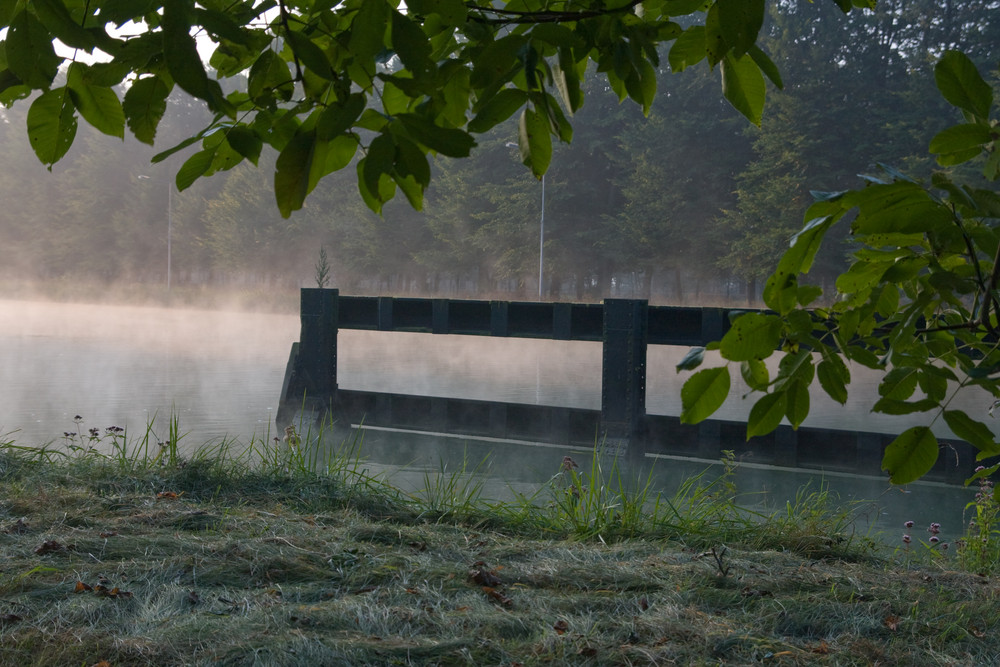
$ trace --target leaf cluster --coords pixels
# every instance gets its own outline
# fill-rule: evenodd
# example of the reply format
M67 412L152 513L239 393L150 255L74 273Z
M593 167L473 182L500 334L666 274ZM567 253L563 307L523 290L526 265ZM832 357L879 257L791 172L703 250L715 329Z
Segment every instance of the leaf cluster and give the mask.
M728 362L738 363L745 383L760 395L750 412L746 437L771 433L784 419L797 428L809 413L809 388L816 378L824 392L840 404L847 402L851 363L876 370L882 375L873 412L891 415L928 414L928 422L905 430L888 446L881 465L895 484L909 483L925 475L937 461L940 445L932 427L939 418L957 436L977 448L979 460L1000 455L1000 445L989 426L950 404L959 390L974 386L1000 398L1000 291L1000 197L995 189L957 182L945 171L935 173L929 182L920 182L885 164L876 175L863 176L863 187L837 192L813 192L814 202L805 213L805 226L794 236L762 293L769 312L741 314L721 341L713 345ZM929 144L941 168L983 158L982 172L989 183L1000 179L999 132L992 89L965 54L948 50L935 66L935 79L942 96L962 113L964 122L939 132ZM854 250L849 268L836 280L837 300L829 307L811 308L823 290L802 283L827 232L840 220L849 221ZM683 420L697 423L715 412L729 394L729 365L697 371L683 386ZM763 361L779 349L783 352L774 378ZM698 353L682 362L678 370L695 368L702 357ZM998 466L978 472L977 476L991 474Z
M764 102L765 78L782 85L776 66L757 44L765 13L765 0L588 0L485 2L474 0L347 0L335 4L321 0L141 0L133 3L116 0L20 0L3 3L0 17L0 105L33 95L26 128L37 157L50 167L64 156L74 141L79 116L105 134L123 138L126 127L138 140L151 144L175 86L204 102L215 117L201 132L154 157L157 162L191 145L201 146L180 167L175 181L181 191L202 177L247 161L256 164L265 145L278 152L274 183L278 209L287 218L326 175L354 164L361 198L376 212L399 191L419 210L431 175L428 154L468 157L478 135L520 112L518 143L523 163L540 179L550 164L553 138L568 142L573 136L569 117L583 105L582 77L591 60L621 101L629 97L648 112L655 96L660 46L670 43L669 66L677 72L702 61L720 69L724 96L751 121L759 123ZM842 10L873 5L870 0L836 0ZM226 94L220 81L234 80L236 89ZM207 68L200 54L209 45L212 49Z

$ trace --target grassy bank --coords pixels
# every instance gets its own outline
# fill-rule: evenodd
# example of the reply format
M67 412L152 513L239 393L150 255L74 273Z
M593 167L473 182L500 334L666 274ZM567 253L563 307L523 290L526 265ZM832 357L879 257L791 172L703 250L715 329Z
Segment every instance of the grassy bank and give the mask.
M126 443L123 433L101 436L102 454L87 446L63 453L5 445L0 450L0 660L1 665L806 665L991 665L1000 660L998 591L989 556L956 558L915 540L904 549L888 549L851 533L850 513L821 490L806 491L780 512L763 514L742 508L731 476L692 479L670 496L654 496L644 480L626 480L610 460L582 470L565 461L553 461L553 478L533 496L497 503L481 497L475 474L428 475L422 492L407 495L371 476L350 449L315 457L276 441L208 446L187 461L177 455L175 424L167 444Z

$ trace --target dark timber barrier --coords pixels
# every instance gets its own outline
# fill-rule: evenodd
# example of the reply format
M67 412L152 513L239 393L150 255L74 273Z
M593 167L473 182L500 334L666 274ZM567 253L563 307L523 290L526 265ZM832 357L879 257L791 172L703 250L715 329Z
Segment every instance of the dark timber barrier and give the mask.
M649 306L644 300L609 299L600 304L556 303L343 296L335 289L301 289L301 341L292 345L276 419L279 430L291 424L317 423L331 415L335 424L443 433L592 448L597 442L605 449L630 456L675 455L717 460L724 450L753 454L753 462L778 466L819 469L878 475L883 451L895 436L882 433L781 426L769 435L746 440L743 422L708 420L696 425L682 424L679 417L645 414L646 350L648 345L703 345L721 338L729 326L729 309ZM592 341L603 343L601 411L595 410L339 389L337 383L337 330L348 329ZM964 442L948 442L927 480L961 482L971 473L975 459L971 448Z

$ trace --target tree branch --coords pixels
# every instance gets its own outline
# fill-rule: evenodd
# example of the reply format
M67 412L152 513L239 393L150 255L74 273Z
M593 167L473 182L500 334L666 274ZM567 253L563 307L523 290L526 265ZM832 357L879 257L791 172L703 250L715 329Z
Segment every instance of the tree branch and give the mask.
M469 20L490 25L531 24L574 22L585 19L614 14L631 12L636 6L640 4L641 0L631 0L627 4L617 8L580 11L520 11L480 6L474 3L466 3L467 7L470 11ZM480 15L472 14L477 11Z

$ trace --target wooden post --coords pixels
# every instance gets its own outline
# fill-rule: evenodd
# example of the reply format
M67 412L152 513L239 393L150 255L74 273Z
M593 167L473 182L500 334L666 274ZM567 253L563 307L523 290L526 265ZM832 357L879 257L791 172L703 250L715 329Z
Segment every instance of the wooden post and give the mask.
M337 359L338 305L339 291L335 289L302 288L300 300L300 317L301 325L299 353L295 371L298 377L296 388L299 399L305 391L306 397L328 400L333 397L337 389Z
M641 431L645 415L646 352L648 325L648 304L646 300L606 299L604 303L602 391L601 429L609 452L623 453L629 450L629 445Z

